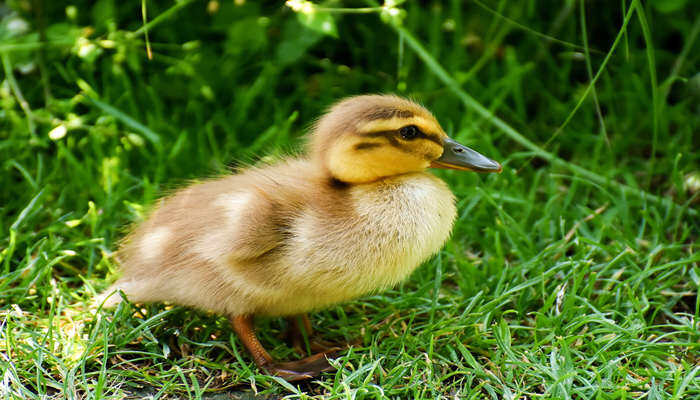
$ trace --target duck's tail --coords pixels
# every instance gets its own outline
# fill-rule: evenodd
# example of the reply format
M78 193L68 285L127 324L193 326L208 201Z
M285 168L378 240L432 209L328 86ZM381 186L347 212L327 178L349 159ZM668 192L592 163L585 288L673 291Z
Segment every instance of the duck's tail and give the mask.
M132 301L141 301L144 296L149 290L146 286L145 282L141 282L131 279L120 279L103 292L94 298L91 303L91 308L95 310L99 308L108 309L114 308L117 306L127 298Z

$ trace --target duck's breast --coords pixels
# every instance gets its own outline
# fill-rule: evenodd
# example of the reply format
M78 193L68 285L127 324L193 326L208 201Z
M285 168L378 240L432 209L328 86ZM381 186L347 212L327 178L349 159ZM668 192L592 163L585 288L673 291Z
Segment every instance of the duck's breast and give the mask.
M307 210L301 214L294 225L292 239L289 247L290 279L305 277L305 281L300 283L311 295L325 298L328 303L338 302L392 286L403 280L424 261L437 252L449 237L456 214L453 195L444 182L427 173L416 173L385 180L381 182L349 188L346 212L330 216L320 210Z

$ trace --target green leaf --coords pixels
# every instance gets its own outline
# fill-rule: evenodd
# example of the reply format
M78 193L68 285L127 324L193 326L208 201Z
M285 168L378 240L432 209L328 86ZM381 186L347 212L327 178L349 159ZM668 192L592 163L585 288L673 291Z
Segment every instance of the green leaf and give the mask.
M96 28L99 30L103 30L109 32L115 31L117 27L117 14L114 0L100 0L93 6L92 12L93 20L96 21Z
M245 53L251 53L263 49L267 42L265 27L260 18L256 17L251 17L238 20L227 29L227 38L225 44L226 52L230 54L238 56Z
M310 31L302 26L299 22L293 19L288 19L284 26L282 36L284 39L279 44L277 48L276 55L277 60L282 66L295 63L305 54L309 48L315 44L321 39L322 35L314 31Z
M677 11L683 8L687 2L687 0L652 0L651 3L655 9L663 13L668 13L672 12Z
M690 269L689 272L690 277L693 282L696 286L696 287L700 287L700 268L696 267Z
M310 29L325 35L331 36L338 39L338 34L336 25L332 15L328 12L314 10L313 12L305 13L301 12L297 13L298 18L302 25Z

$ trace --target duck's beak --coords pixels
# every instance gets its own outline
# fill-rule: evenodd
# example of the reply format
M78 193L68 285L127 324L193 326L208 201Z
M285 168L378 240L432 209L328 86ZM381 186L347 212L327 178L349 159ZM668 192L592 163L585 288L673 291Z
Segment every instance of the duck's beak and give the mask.
M441 157L431 163L430 167L435 168L442 168L473 171L480 172L496 172L500 173L503 167L497 162L467 147L448 137L444 139L443 148L443 153Z

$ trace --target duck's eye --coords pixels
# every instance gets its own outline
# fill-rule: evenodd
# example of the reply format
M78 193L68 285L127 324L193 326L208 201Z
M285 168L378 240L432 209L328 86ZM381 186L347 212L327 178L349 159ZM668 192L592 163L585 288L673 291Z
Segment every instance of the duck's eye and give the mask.
M400 134L404 139L409 140L414 139L419 136L421 132L420 130L417 126L413 125L408 125L399 129Z

